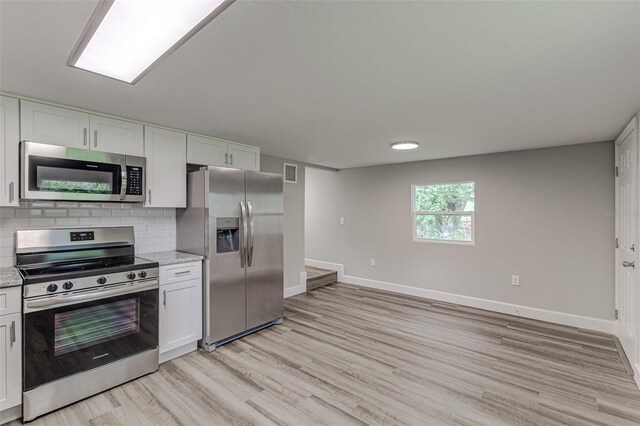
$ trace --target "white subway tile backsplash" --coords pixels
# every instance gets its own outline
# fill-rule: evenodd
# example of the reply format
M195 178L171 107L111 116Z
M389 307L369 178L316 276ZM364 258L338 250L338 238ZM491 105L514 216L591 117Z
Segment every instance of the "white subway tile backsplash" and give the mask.
M23 202L19 208L0 208L0 267L13 265L15 261L15 253L14 240L16 230L25 229L37 229L57 227L98 226L133 226L136 238L136 253L149 253L176 249L176 234L175 209L146 209L137 204L133 205L129 204L74 203L70 202Z
M55 219L53 218L32 218L29 222L29 226L27 227L40 228L46 228L55 226ZM21 227L16 227L16 229L23 228Z
M86 217L90 216L91 212L90 210L72 209L71 208L68 212L69 216L72 217Z
M68 216L68 213L66 209L48 209L44 210L44 216L47 217L64 217Z
M64 217L62 218L56 218L55 221L56 226L62 227L71 226L75 226L79 225L79 219L77 218Z

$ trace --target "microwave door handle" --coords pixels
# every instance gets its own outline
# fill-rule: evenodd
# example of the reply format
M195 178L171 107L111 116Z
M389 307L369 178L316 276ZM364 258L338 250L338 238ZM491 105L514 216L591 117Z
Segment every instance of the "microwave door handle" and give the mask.
M124 200L126 196L127 184L128 178L126 168L126 166L120 166L121 170L121 175L120 196L120 200Z

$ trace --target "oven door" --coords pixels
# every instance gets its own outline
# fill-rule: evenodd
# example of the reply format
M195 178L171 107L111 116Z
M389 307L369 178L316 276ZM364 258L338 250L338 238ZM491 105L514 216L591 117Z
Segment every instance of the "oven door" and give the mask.
M102 287L96 290L48 296L24 301L24 314L23 390L27 391L40 385L101 366L144 351L156 348L158 344L158 280L154 280Z
M28 200L63 200L86 201L125 201L127 189L127 176L126 157L122 155L28 142L21 142L21 198Z

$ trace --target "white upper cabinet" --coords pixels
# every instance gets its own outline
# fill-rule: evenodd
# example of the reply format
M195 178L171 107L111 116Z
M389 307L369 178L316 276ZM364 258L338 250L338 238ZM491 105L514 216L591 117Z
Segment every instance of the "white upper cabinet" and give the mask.
M228 145L228 162L230 167L239 168L241 169L259 171L260 169L260 149L255 147L248 146L230 143Z
M144 156L143 125L127 121L115 119L102 116L90 115L90 137L91 145L90 149L106 152L137 156Z
M186 133L177 132L145 125L144 136L144 154L147 160L146 176L147 180L147 196L146 207L186 207Z
M128 155L144 156L143 125L127 121L87 113L65 108L23 100L20 104L20 119L21 139L27 141L57 145L76 148L81 148Z
M84 112L23 100L20 104L20 118L21 140L78 148L89 148L89 137L90 115Z
M0 96L0 206L18 206L19 192L19 104L18 99L2 96Z
M193 164L227 166L227 142L213 138L209 138L190 134L187 137L187 159L188 163Z
M225 166L243 169L259 171L260 165L260 149L258 148L217 139L194 135L189 134L187 138L187 162L193 164Z

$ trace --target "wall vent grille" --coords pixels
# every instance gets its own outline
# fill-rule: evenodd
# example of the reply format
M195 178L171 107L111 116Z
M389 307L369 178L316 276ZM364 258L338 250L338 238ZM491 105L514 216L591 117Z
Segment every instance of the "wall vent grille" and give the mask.
M297 183L297 165L294 164L284 163L283 168L283 176L284 182L291 183Z

